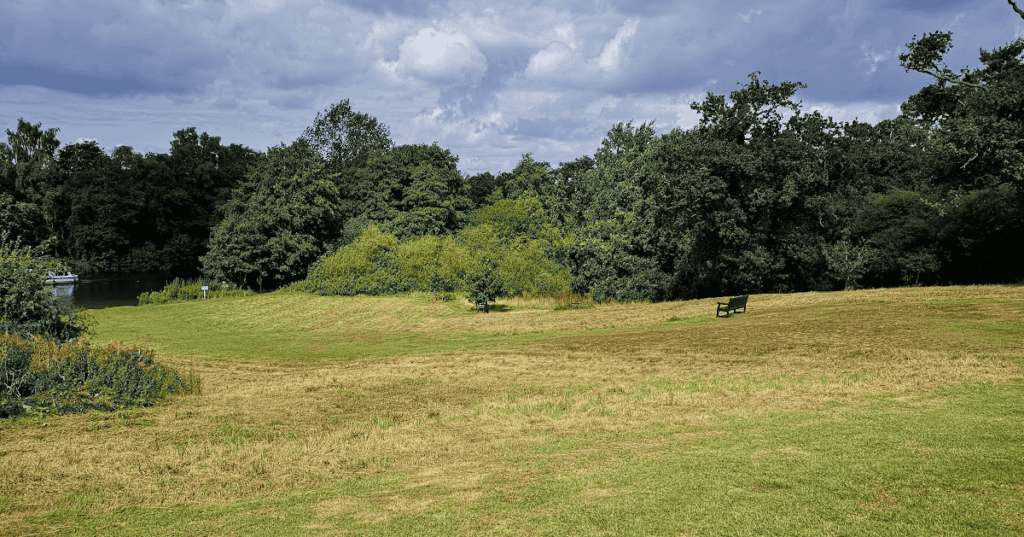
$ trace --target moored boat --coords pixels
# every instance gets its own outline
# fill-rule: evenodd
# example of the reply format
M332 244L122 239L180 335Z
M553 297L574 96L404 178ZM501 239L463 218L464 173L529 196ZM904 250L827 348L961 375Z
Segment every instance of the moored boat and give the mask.
M57 274L53 272L48 272L48 278L44 280L44 284L53 285L63 285L72 284L78 282L79 280L78 276L69 272L62 274Z
M74 286L73 284L79 281L78 275L68 272L61 274L57 274L53 272L48 272L47 279L43 281L45 285L53 286L53 292L55 296L70 296L73 294Z

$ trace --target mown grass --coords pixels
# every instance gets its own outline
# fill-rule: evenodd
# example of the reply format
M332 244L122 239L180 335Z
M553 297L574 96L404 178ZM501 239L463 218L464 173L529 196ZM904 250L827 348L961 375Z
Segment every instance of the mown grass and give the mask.
M715 299L661 304L620 304L555 312L529 303L508 304L501 313L475 314L467 304L431 301L429 297L329 298L286 293L144 308L114 308L98 311L94 342L146 343L170 364L202 375L203 394L176 398L158 408L0 423L0 533L291 535L750 535L1015 535L1024 532L1024 325L1024 289L1003 287L954 287L752 296L748 314L714 319Z

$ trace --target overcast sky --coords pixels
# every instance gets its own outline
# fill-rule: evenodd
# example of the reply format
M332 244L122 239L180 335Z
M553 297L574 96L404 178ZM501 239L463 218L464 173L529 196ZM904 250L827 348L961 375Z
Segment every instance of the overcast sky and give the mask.
M904 72L896 58L915 34L952 30L954 49L947 57L950 68L979 67L978 48L992 49L1024 35L1024 22L1004 0L983 0L565 1L271 0L243 1L67 0L1 0L0 5L0 129L15 129L18 117L61 130L57 137L64 143L93 138L108 151L125 144L141 152L168 152L173 131L188 127L257 149L293 141L321 110L343 99L388 125L396 143L437 143L458 155L463 173L509 171L526 151L555 165L594 153L605 133L618 121L655 121L658 132L697 124L690 102L703 100L708 92L728 94L754 70L770 82L801 81L809 86L797 94L805 111L818 109L836 119L874 122L897 115L899 104L930 81L926 75Z

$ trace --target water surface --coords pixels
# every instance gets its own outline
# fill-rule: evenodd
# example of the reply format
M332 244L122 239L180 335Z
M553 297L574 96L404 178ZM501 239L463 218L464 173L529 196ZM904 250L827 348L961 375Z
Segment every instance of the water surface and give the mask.
M142 293L160 290L174 278L162 274L141 273L130 273L128 274L101 274L82 276L80 282L74 285L72 297L76 307L83 307L89 309L98 309L121 306L134 306L138 304L137 296Z

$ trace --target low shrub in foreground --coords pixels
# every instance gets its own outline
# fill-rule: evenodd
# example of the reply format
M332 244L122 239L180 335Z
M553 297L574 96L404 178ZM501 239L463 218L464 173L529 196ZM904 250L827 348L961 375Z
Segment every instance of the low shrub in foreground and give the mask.
M242 290L231 284L223 283L206 283L202 280L183 280L176 278L160 291L156 291L140 294L138 298L138 305L151 305L204 299L202 288L206 284L209 288L206 293L206 299L212 299L239 296L247 296L255 293L250 290Z
M182 376L175 370L155 363L152 350L112 345L95 350L87 342L80 340L62 345L42 336L26 339L16 335L0 334L0 418L10 418L31 412L62 414L83 412L91 410L112 410L133 406L152 406L168 394L200 393L200 379L194 375Z

